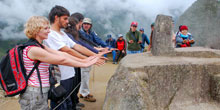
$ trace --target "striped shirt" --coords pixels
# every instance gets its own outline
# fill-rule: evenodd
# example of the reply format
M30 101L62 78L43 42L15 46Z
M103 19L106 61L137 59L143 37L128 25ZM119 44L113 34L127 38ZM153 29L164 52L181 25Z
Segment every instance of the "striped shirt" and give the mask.
M48 87L50 86L49 81L49 72L48 67L49 69L49 64L47 63L41 62L38 67L40 74L42 85L42 87ZM34 66L34 60L30 59L28 56L28 52L31 47L34 47L32 46L27 46L23 51L23 56L24 66L26 70L26 74L28 75ZM39 79L38 78L37 74L37 70L34 70L34 71L30 77L28 81L28 85L31 86L36 87L40 87Z

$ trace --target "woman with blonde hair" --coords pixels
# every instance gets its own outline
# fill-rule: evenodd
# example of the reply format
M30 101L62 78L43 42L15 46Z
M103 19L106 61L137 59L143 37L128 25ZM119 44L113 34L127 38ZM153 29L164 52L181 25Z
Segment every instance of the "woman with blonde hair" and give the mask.
M87 67L92 65L95 64L100 57L98 56L93 56L83 60L72 56L66 53L54 50L49 48L45 45L42 44L43 40L47 39L50 31L49 22L46 17L38 16L32 16L26 23L24 32L29 39L35 40L38 44L42 46L44 48L42 48L38 46L27 46L23 51L23 58L24 66L26 70L26 74L30 73L31 70L34 66L33 62L39 61L41 62L38 67L40 74L42 85L42 95L41 93L39 80L37 76L37 71L34 71L32 75L30 77L28 81L28 86L25 92L20 95L20 99L19 101L22 110L47 110L49 109L48 104L48 91L50 86L49 81L49 69L48 71L49 64L54 64L70 66L75 67Z

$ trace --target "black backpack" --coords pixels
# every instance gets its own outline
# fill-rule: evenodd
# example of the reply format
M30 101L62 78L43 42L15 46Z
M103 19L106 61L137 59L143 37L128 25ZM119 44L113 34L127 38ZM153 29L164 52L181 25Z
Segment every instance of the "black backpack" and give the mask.
M42 94L42 86L39 72L38 67L40 63L40 61L35 61L34 67L28 75L26 75L26 72L23 61L23 50L25 47L33 45L38 46L42 48L44 48L43 46L34 39L30 39L25 43L18 45L8 51L6 55L1 59L0 64L0 84L5 92L6 94L6 96L14 96L22 93L25 91L28 84L28 80L30 76L31 76L35 69L37 69L38 78L40 83L41 91Z

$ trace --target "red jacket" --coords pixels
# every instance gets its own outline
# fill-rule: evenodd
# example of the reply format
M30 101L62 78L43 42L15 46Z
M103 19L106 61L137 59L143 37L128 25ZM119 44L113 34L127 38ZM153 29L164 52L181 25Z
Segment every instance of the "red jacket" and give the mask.
M126 50L126 43L124 39L123 40L119 40L119 38L116 42L116 48L121 51L124 50Z

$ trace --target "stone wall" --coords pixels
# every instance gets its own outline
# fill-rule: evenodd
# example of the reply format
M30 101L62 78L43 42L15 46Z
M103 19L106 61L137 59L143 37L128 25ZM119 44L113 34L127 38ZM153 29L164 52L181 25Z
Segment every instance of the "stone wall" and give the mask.
M219 87L220 77L219 79L220 71L220 58L208 58L186 57L160 56L154 56L150 53L145 53L143 54L131 55L127 55L121 62L115 73L110 80L108 84L104 107L103 106L103 110L219 110L220 104L214 100L219 100ZM190 48L183 49L177 50L182 53L187 52ZM220 51L216 51L217 54Z

